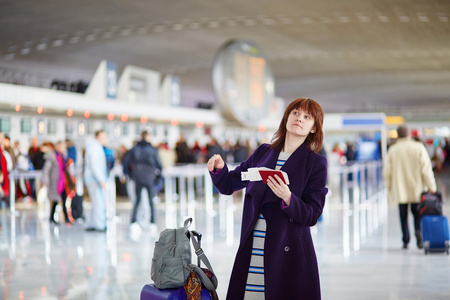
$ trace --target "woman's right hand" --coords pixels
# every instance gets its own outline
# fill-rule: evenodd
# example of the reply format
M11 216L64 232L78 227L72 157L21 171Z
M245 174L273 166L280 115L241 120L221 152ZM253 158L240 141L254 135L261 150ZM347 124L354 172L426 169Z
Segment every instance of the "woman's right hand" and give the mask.
M211 173L212 172L215 170L221 170L224 166L225 164L221 156L217 154L214 154L209 160L207 164L208 169Z

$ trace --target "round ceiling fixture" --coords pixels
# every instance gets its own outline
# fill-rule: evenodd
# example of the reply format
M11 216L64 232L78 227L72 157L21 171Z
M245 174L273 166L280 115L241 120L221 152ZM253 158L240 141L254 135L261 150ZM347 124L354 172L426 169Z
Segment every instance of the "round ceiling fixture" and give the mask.
M215 57L212 72L212 81L214 90L221 110L225 117L236 121L242 125L253 127L257 126L258 122L266 118L270 104L274 97L274 78L270 67L260 47L248 40L230 40L220 47Z

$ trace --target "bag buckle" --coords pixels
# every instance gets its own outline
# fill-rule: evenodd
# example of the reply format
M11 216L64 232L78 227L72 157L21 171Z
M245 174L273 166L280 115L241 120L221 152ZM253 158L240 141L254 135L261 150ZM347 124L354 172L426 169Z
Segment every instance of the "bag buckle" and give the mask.
M202 248L198 248L200 249L195 250L196 255L199 256L205 255L204 254L204 252Z

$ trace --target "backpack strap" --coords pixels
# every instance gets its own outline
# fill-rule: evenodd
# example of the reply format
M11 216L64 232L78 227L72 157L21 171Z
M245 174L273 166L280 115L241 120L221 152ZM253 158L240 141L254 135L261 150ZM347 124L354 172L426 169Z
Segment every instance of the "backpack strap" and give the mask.
M197 256L212 273L215 274L212 267L202 248L200 246L199 240L202 235L195 231L189 231L189 236L190 236ZM188 264L188 267L195 271L200 277L203 283L208 290L212 291L217 289L218 282L216 276L214 275L211 281L206 275L200 267L194 264Z

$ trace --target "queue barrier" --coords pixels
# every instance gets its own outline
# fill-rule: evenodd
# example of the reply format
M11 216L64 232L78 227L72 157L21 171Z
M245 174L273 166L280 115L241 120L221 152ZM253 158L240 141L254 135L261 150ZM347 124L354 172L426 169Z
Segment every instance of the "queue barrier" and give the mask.
M19 179L34 179L41 178L42 176L42 171L38 170L30 171L20 171L16 169L17 170L14 170L9 173L10 187L10 193L9 197L10 207L11 216L15 216L15 205L16 189L15 191L16 185L16 181Z
M337 187L331 190L337 195L342 206L343 232L343 249L345 255L349 255L350 249L356 251L360 250L361 240L369 236L383 224L387 219L388 208L386 191L382 177L382 161L368 161L329 168L328 179L338 179ZM218 205L215 205L214 188L206 164L188 164L164 169L163 174L165 181L165 194L166 210L165 219L167 228L177 227L187 216L195 217L195 208L200 198L205 200L206 228L212 232L206 236L213 236L212 231L214 227L214 217L219 216L219 231L226 235L227 244L233 244L234 220L234 212L233 195L218 195ZM327 196L327 200L324 210L324 219L328 219L328 203L331 198ZM228 166L231 171L236 166ZM243 200L245 192L240 192ZM352 244L349 238L353 237Z
M329 178L335 176L339 176L340 182L338 186L337 192L340 197L342 206L343 230L343 246L344 256L348 256L351 249L358 251L361 245L361 240L369 236L383 224L387 221L388 209L387 193L382 176L382 161L369 161L336 167L329 170ZM352 228L349 227L352 222ZM353 237L352 241L349 239Z

